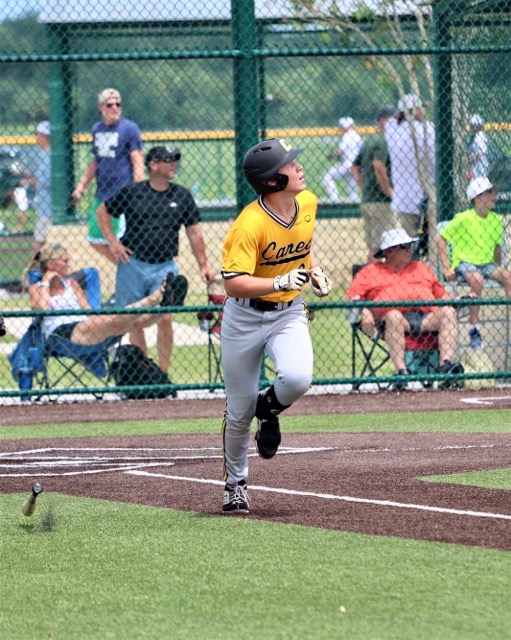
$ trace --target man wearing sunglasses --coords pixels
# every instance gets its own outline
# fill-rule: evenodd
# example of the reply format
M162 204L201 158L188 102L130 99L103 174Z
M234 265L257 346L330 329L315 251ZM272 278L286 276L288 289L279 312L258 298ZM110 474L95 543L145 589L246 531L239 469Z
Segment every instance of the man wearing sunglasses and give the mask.
M488 178L480 177L471 181L467 188L467 197L473 206L467 210L456 214L450 223L440 231L438 239L439 255L444 276L447 281L469 284L471 288L470 295L480 297L485 280L494 280L503 286L507 297L511 297L511 272L502 266L503 225L499 215L493 210L497 200L497 194L494 186ZM469 308L469 346L475 350L483 346L479 325L479 306L474 305ZM450 262L448 252L448 245L452 246L452 257Z
M71 195L75 203L79 202L88 186L96 178L96 195L90 211L88 241L97 251L112 262L116 262L110 251L108 243L103 236L97 222L96 213L98 206L116 193L124 186L144 180L144 170L141 134L138 125L132 121L122 117L122 104L120 92L113 88L106 88L98 96L98 108L103 119L92 126L92 160ZM123 218L115 220L114 231L119 238L122 234Z
M205 243L200 226L200 214L190 190L174 182L178 162L181 157L179 150L161 146L150 148L145 158L149 179L123 188L99 207L97 212L98 224L108 243L112 255L117 263L116 289L115 294L116 306L123 307L145 296L142 291L153 291L157 282L161 283L167 274L177 275L179 270L175 259L179 250L179 230L184 226L203 281L209 283L215 280L215 272L208 267ZM157 342L158 362L161 369L167 373L170 363L173 341L172 319L170 315L159 315ZM112 222L122 215L126 217L126 231L120 240L115 236ZM131 342L140 346L148 354L143 329L129 333Z
M419 301L423 300L448 299L448 295L434 273L427 264L413 259L413 249L417 238L410 237L405 229L392 229L383 233L379 249L374 255L379 262L367 265L358 272L347 292L347 300L364 300L378 302ZM408 374L405 362L405 342L407 333L438 332L440 364L439 373L463 373L463 367L454 361L457 346L458 334L456 311L452 306L433 307L428 305L419 305L412 307L401 306L366 308L362 309L361 318L361 329L368 335L374 335L378 323L384 324L384 337L397 374L404 375Z

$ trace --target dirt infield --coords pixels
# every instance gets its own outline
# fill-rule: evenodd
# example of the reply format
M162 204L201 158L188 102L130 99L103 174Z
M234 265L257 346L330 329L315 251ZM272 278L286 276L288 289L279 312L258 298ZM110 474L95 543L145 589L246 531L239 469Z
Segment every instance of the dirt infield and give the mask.
M355 532L511 550L511 504L509 492L424 481L425 476L507 467L511 467L511 434L393 433L366 433L292 434L283 432L283 443L275 460L263 461L251 448L250 477L251 518ZM220 512L222 495L220 435L162 435L156 436L79 438L44 440L3 441L0 446L0 475L3 492L27 492L34 481L43 481L46 490L39 500L42 507L52 492L164 507L215 515ZM2 424L21 424L199 417L222 417L223 400L176 401L3 407ZM308 396L297 403L288 413L302 415L389 412L415 412L429 409L510 408L511 392L494 390L482 392L409 393L337 396Z

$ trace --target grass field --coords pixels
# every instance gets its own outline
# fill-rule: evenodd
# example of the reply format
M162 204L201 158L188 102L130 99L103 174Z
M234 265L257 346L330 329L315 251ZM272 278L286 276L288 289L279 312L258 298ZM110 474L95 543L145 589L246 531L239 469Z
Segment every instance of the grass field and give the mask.
M0 637L19 640L40 638L105 639L145 638L292 639L429 640L502 639L510 637L511 554L505 552L458 545L362 535L315 528L213 516L47 493L43 494L46 505L29 520L19 512L25 494L0 495L1 530L0 547L2 573L0 619ZM287 417L285 427L287 432L468 432L507 433L509 417L505 411L462 411L454 412L405 414ZM220 418L200 420L2 427L0 439L54 438L105 435L115 436L169 433L219 433ZM470 474L472 483L509 489L509 470L498 470L491 486L488 474Z

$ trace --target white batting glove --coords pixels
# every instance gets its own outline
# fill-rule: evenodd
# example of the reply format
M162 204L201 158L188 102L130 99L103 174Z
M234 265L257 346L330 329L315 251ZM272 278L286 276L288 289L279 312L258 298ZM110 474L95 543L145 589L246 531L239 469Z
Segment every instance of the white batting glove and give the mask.
M323 297L328 295L331 291L332 286L332 282L324 273L320 266L317 266L308 271L310 276L311 284L312 289L314 294L319 297Z
M275 291L279 291L284 290L288 291L293 290L301 290L304 284L310 280L308 270L302 269L295 269L282 276L276 276L274 279L273 287Z

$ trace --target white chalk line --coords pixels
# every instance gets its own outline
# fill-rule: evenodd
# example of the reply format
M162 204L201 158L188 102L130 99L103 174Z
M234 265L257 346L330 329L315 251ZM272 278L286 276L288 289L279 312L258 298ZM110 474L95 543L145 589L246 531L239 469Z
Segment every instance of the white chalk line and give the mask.
M10 470L0 474L0 478L33 477L36 472L39 477L64 477L119 472L142 468L173 466L179 461L219 460L223 458L221 447L207 447L143 448L114 448L100 447L94 448L51 447L38 449L0 453L0 469ZM180 452L184 451L205 452L215 452L214 456L210 453L203 455L174 455L170 457L157 459L138 456L125 457L121 463L117 457L101 457L94 455L88 457L78 456L71 457L67 456L50 455L56 452L94 452L105 451L113 452L128 451L132 453L137 451L146 452L167 451ZM281 455L335 450L335 447L317 447L289 448L283 447ZM79 470L73 471L40 471L40 469L58 467L83 467ZM25 456L47 454L36 459L13 460L14 456ZM259 457L255 451L248 457ZM94 469L82 469L86 466L94 466ZM20 469L31 469L25 472Z
M464 510L409 503L404 503L386 500L371 499L348 496L310 492L256 485L250 485L249 491L260 491L288 495L317 498L327 500L332 500L396 508L409 509L456 515L494 519L507 520L511 521L511 515L468 510ZM166 474L149 472L140 470L130 470L125 473L132 475L163 478L172 480L224 486L224 482L216 480L170 475Z
M174 466L174 462L157 462L153 463L143 463L135 465L131 464L110 468L92 469L75 471L61 472L37 472L37 477L63 477L101 474L101 473L124 472L134 469L153 467ZM34 470L30 473L18 473L0 474L0 477L6 477L10 478L19 477L34 477Z
M499 402L511 400L511 396L498 396L496 397L483 397L465 398L461 398L461 402L463 403L481 405L491 405Z

